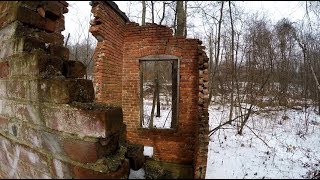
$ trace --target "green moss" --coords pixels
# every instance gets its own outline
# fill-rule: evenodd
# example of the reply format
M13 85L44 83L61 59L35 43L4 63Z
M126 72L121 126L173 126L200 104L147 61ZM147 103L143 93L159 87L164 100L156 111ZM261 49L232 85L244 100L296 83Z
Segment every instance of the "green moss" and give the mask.
M114 172L118 170L124 161L125 159L125 154L127 150L127 149L124 145L120 145L119 148L119 149L116 154L112 155L99 159L94 163L90 165L89 164L90 169L104 173Z
M146 179L192 179L193 177L193 169L192 165L184 165L172 163L156 161L154 160L147 160L145 164Z

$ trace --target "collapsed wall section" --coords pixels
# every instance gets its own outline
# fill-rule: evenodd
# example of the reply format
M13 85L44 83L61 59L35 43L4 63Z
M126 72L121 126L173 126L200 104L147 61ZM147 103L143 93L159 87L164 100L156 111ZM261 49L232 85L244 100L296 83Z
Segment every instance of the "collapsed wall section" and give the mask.
M64 30L64 13L68 12L68 4L64 1L2 1L0 7L0 69L0 178L127 178L129 168L124 156L126 151L123 134L125 126L122 121L122 108L93 102L95 96L92 82L83 78L84 72L74 69L83 69L81 63L68 60L69 50L63 46L63 37L60 32Z
M122 103L124 115L124 120L127 126L127 137L129 141L154 147L154 158L160 161L172 162L184 164L192 164L195 145L195 135L194 128L197 124L198 117L197 116L197 83L198 75L197 77L198 40L186 39L182 37L176 38L172 36L172 31L168 28L164 26L159 26L155 24L148 24L144 26L140 26L134 22L127 25L127 30L125 36L123 67L123 99L130 99ZM141 128L140 123L140 92L139 59L151 55L171 55L179 58L179 72L179 95L180 93L179 102L178 121L177 129L149 129Z
M153 159L160 163L171 163L169 167L179 167L188 171L187 176L178 173L174 178L190 177L191 170L191 178L205 178L209 137L208 136L208 59L201 45L202 42L196 39L187 39L183 37L174 37L171 28L155 24L147 24L140 27L138 23L129 22L124 13L119 10L114 2L92 1L92 11L95 17L91 24L90 32L100 41L95 52L95 70L94 79L96 91L101 94L97 97L98 101L119 105L123 108L124 121L127 127L127 138L129 142L153 147ZM178 118L176 127L168 129L141 128L141 91L140 60L147 57L173 57L177 58L179 62L178 87Z
M122 73L123 45L125 25L128 19L125 17L118 14L114 9L116 5L112 2L106 1L107 2L92 1L92 11L94 18L91 22L90 32L95 36L98 41L95 51L94 56L94 66L93 79L94 85L96 92L96 101L108 103L117 105L121 106L122 102L122 78L121 80Z

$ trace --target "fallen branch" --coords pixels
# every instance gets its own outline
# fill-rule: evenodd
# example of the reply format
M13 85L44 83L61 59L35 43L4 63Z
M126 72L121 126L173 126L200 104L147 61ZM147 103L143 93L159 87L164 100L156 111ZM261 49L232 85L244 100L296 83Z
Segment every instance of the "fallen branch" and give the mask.
M267 143L254 132L249 126L245 125L253 134L265 144L268 148L272 149Z
M233 119L227 121L222 124L221 124L210 131L209 132L209 137L213 134L219 129L225 125L228 124L232 124L230 123L238 119L239 118L240 118L247 115L248 114L244 114L239 116L238 116Z

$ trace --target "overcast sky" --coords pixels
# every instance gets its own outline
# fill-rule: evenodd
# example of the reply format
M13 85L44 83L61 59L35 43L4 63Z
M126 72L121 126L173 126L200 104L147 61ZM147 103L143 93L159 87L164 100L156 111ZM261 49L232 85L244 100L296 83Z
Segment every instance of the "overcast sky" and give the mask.
M305 2L297 1L246 1L242 2L238 2L249 12L253 12L257 11L266 13L274 23L275 22L285 17L295 21L302 20L304 13L304 9ZM91 13L91 6L89 5L89 1L67 1L69 4L69 8L68 6L69 12L65 16L65 31L61 32L66 37L69 32L71 34L70 41L75 42L78 38L82 39L88 35L89 23L91 17L92 20ZM123 12L128 12L128 1L115 1L119 7ZM134 11L134 7L131 7L130 11ZM140 5L138 1L135 3ZM139 6L135 8L141 8Z

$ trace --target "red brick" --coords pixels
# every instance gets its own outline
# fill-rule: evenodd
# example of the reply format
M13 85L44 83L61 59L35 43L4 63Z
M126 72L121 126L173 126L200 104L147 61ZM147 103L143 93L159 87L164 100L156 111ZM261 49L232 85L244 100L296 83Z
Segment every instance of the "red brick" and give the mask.
M85 163L93 162L97 161L98 157L97 153L96 144L98 142L93 142L83 141L71 139L64 139L62 142L62 143L64 150L69 157L74 160L77 161Z
M56 27L56 23L50 19L46 19L40 16L37 12L30 9L22 5L15 2L8 2L10 3L2 4L4 9L2 12L7 12L0 16L0 23L1 21L0 27L4 27L3 26L12 22L18 20L24 23L36 26L37 27L46 30L53 33Z
M9 74L10 69L8 61L4 61L6 62L0 62L0 78L3 78L8 76Z
M0 131L6 131L9 123L7 118L0 116Z
M100 136L105 137L104 121L103 116L102 114L98 113L91 113L93 112L84 113L79 111L67 109L63 110L64 109L53 108L43 109L43 114L47 117L46 120L46 126L52 129L65 132L78 134L80 137L87 136L91 136L96 137ZM67 124L65 120L69 120Z
M71 172L70 166L71 168L70 164L63 161L57 159L53 159L52 162L52 169L54 176L53 178L58 179L58 178L61 179L72 179L73 177L72 170Z
M32 149L24 146L21 146L17 145L18 148L20 152L19 158L19 162L20 161L24 162L25 165L27 165L31 166L38 171L48 173L48 167L47 169L48 164L48 160L47 157Z

